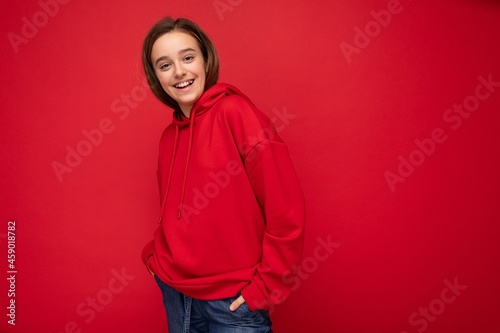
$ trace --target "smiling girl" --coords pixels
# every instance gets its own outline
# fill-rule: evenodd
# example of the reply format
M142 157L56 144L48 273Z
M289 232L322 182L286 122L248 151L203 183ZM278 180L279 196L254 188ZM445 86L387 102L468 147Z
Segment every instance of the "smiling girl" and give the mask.
M304 217L304 198L285 144L277 134L271 121L237 87L218 82L219 62L216 50L209 38L194 22L186 19L165 18L158 22L148 33L143 46L143 64L151 91L166 105L174 110L172 122L161 135L158 168L158 181L161 199L160 220L152 241L147 244L142 253L143 261L161 289L170 333L185 332L271 332L270 310L289 296L292 267L299 267L303 247Z

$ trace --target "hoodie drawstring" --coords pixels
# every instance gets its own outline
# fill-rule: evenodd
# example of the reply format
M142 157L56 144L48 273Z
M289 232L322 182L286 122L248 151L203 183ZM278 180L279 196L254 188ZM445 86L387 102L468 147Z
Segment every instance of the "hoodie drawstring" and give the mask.
M179 209L177 218L180 219L182 215L183 203L184 202L185 190L187 179L188 170L191 152L192 151L193 131L195 115L195 112L191 112L190 127L189 135L188 150L186 159L184 175L183 179L181 195L180 200Z
M161 208L160 216L158 224L159 223L161 223L164 210L166 202L170 188L174 162L177 149L177 145L179 134L179 127L177 124L175 127L175 132L174 141L173 152L170 167L168 177L167 186L163 200Z
M191 113L190 124L189 137L188 148L183 179L180 200L178 213L177 218L180 219L182 215L183 203L184 201L186 184L190 158L192 147L194 127L194 123L195 113L193 112ZM171 184L171 180L172 176L174 163L176 155L178 142L179 138L179 125L175 125L175 132L173 152L168 176L167 186L163 200L161 208L160 217L158 223L161 223Z
M238 95L245 99L248 103L253 104L250 100L235 87L224 83L218 83L203 93L203 94L193 107L191 111L191 116L189 119L189 137L188 148L185 167L179 204L177 218L181 220L186 188L187 178L191 153L192 153L192 149L194 133L194 126L195 116L200 115L207 111L220 100L226 96L231 95ZM187 120L182 115L181 109L174 111L174 118L173 123L175 126L175 130L174 147L168 177L167 186L163 200L161 209L159 223L161 223L167 199L171 185L171 180L173 172L174 162L176 156L180 127L187 124Z

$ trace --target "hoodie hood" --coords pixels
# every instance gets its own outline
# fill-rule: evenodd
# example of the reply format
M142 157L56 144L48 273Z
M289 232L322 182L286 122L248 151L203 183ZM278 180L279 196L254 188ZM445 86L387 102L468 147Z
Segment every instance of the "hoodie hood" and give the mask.
M202 96L194 103L189 119L179 110L174 110L173 119L172 123L175 128L175 133L173 145L173 152L168 177L167 187L163 198L159 221L161 223L170 188L173 169L176 155L180 129L189 125L189 137L187 154L181 192L180 200L178 208L178 214L177 218L180 219L182 215L186 184L188 175L190 158L192 150L193 137L194 133L194 123L196 118L207 112L218 102L223 98L230 95L238 95L253 105L249 98L238 89L230 84L222 83L218 83L213 86L204 92Z
M183 113L179 110L175 110L173 114L173 125L176 126L183 127L189 125L191 122L192 118L197 117L203 114L208 111L219 101L226 96L233 95L237 95L242 97L249 102L253 104L247 96L242 93L239 89L232 85L224 83L217 83L203 93L201 97L194 104L192 109L190 118L185 117Z

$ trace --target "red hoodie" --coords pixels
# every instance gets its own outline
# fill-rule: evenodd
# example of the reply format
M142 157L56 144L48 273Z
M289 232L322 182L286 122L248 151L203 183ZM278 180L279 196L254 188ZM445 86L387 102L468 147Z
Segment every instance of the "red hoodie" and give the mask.
M290 281L292 267L300 265L303 246L304 224L304 198L286 146L276 132L270 119L255 107L253 103L234 86L219 83L207 90L193 106L190 119L175 111L173 122L163 132L160 143L158 174L159 189L162 202L160 224L154 234L154 239L146 245L142 253L142 260L161 280L180 292L194 298L206 300L219 299L234 296L240 291L251 310L264 309L269 310L271 305L282 302L290 292L290 286L285 282Z

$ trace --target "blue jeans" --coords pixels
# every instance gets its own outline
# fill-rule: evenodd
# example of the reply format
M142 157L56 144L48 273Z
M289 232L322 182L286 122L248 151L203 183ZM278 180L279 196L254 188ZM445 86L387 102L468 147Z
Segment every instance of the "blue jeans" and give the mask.
M199 300L185 295L172 288L155 276L155 279L162 293L163 301L167 315L168 329L169 333L272 333L270 316L268 311L264 310L252 311L248 308L247 304L243 303L237 310L233 311L228 310L230 305L239 295L227 298L216 300Z

